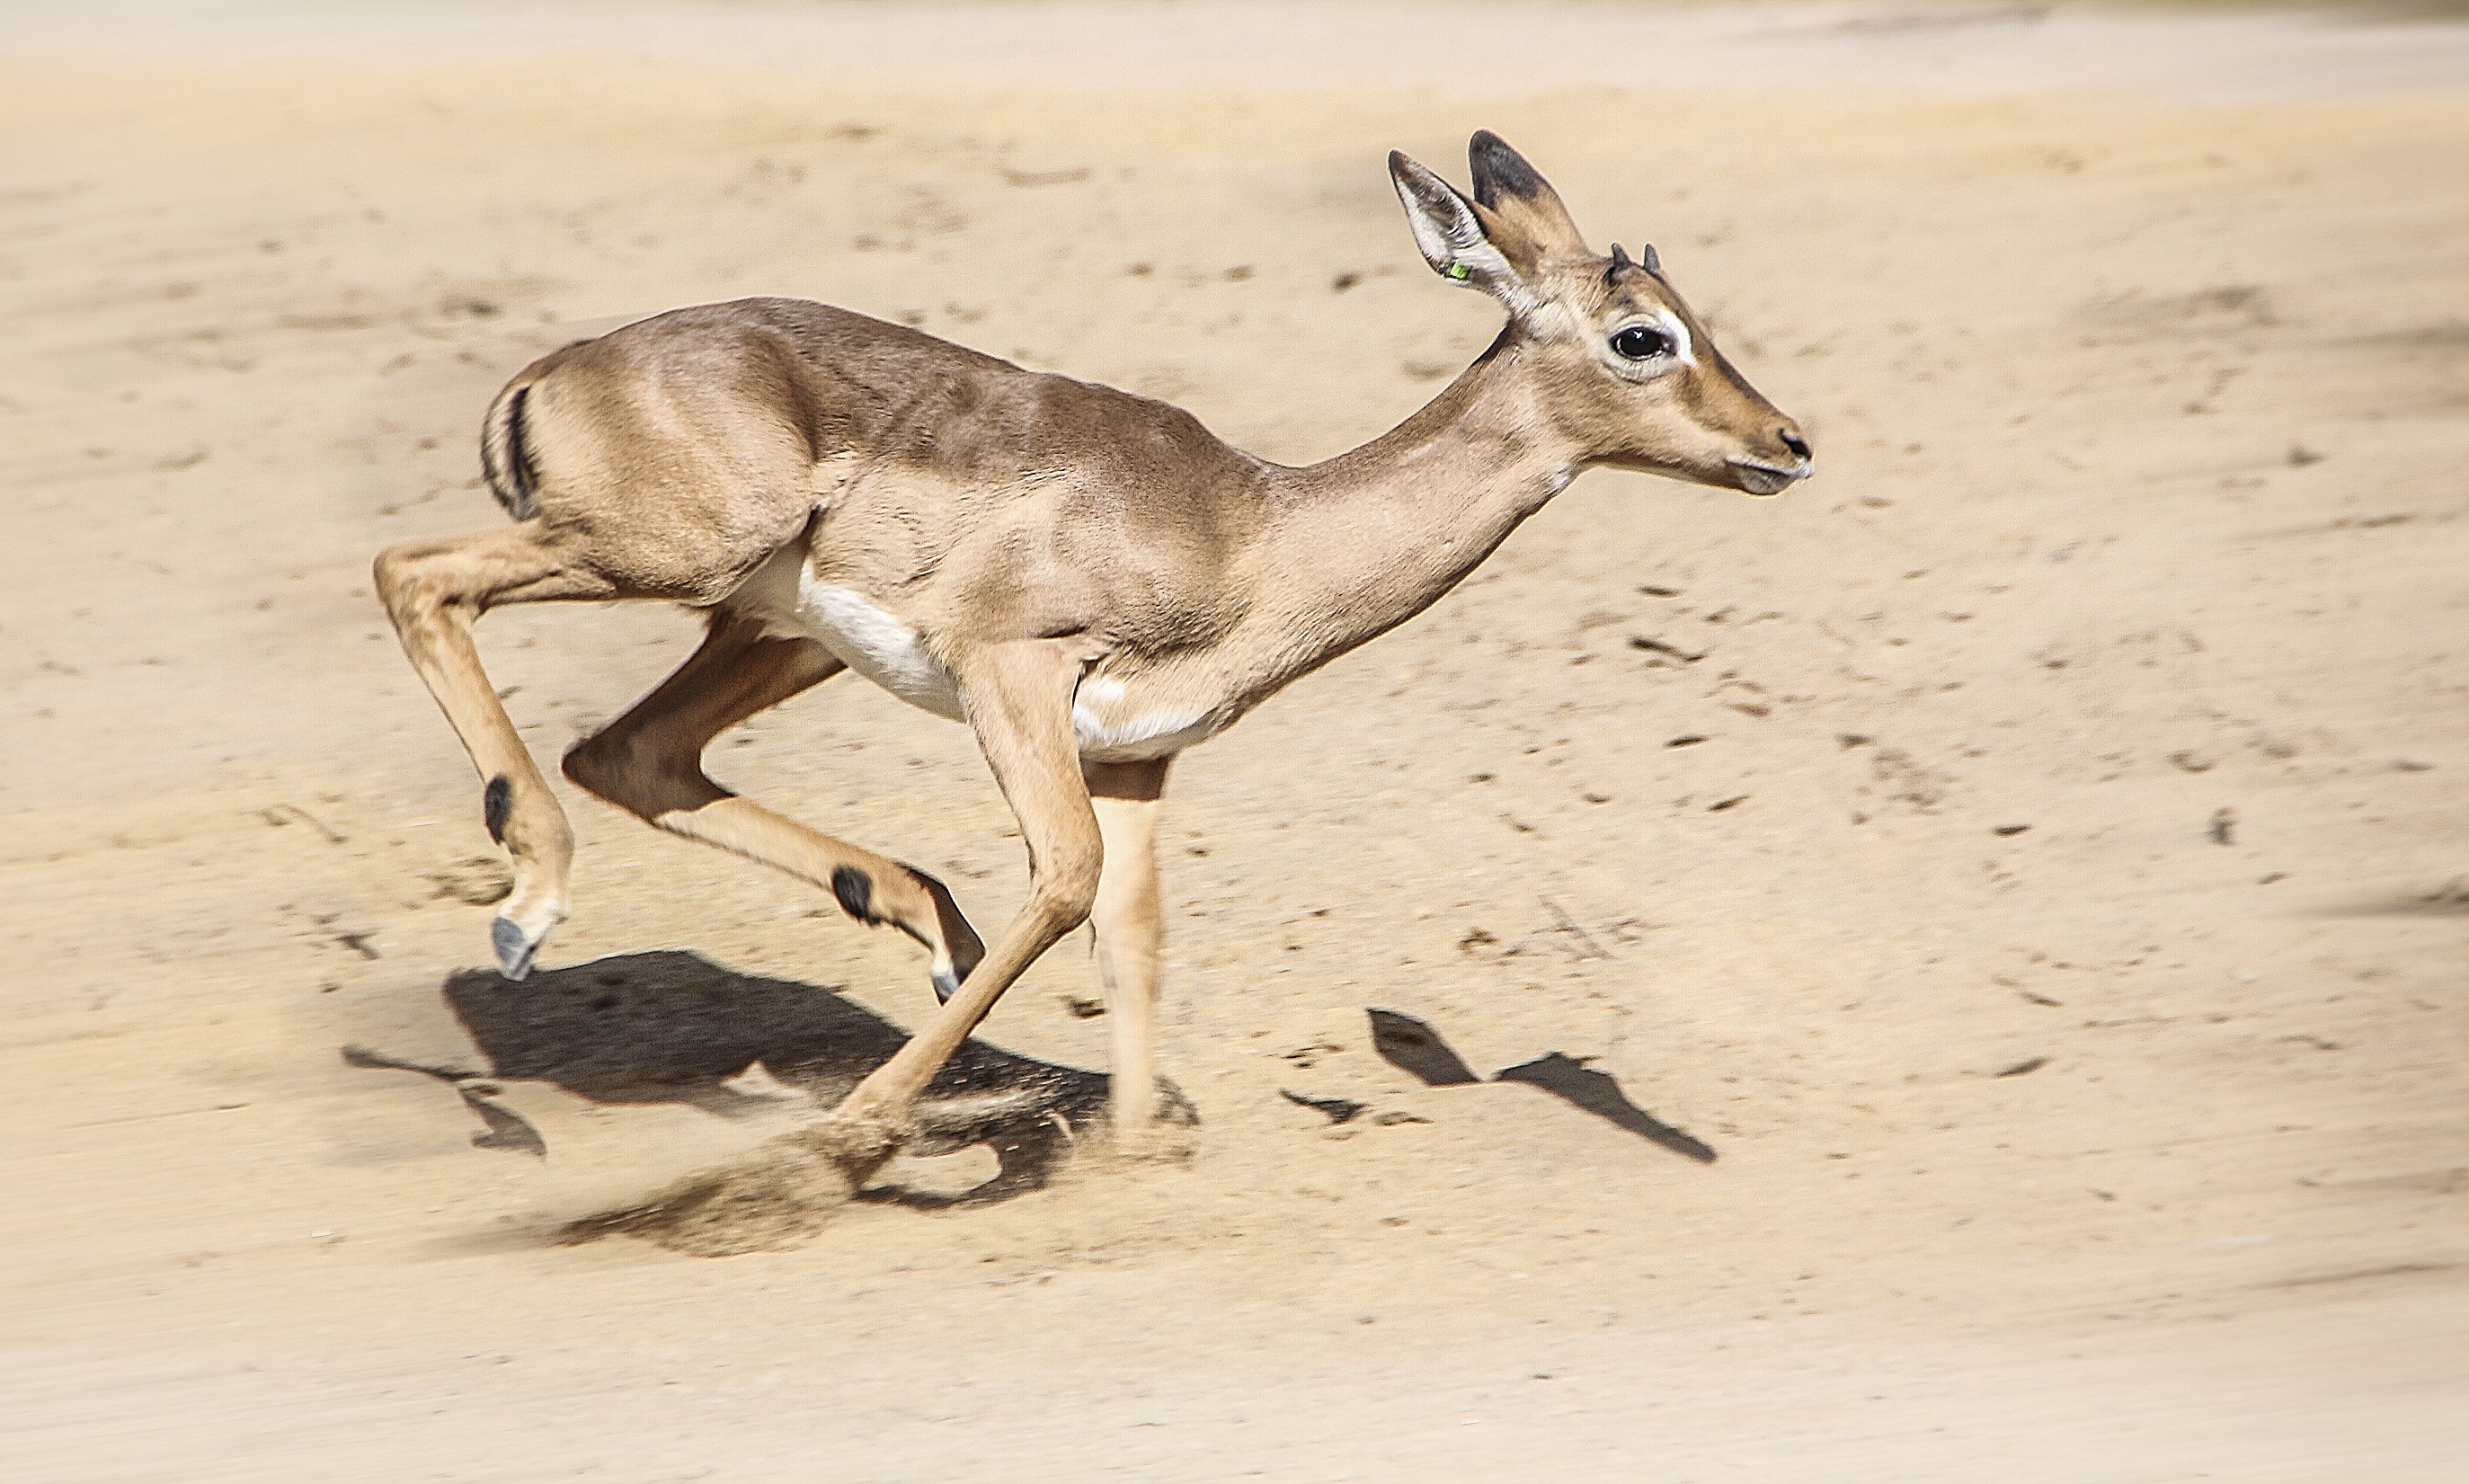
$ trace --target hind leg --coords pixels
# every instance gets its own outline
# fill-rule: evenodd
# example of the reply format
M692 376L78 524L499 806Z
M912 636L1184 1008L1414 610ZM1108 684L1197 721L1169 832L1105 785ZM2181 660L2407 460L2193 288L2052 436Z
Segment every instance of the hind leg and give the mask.
M1088 763L1083 768L1102 843L1103 865L1092 914L1097 962L1105 990L1112 1049L1112 1114L1117 1140L1127 1148L1137 1143L1157 1118L1158 1097L1154 1062L1154 1026L1159 991L1162 921L1156 852L1157 816L1170 757L1124 763Z
M788 819L716 784L704 771L701 754L717 733L839 673L842 663L815 640L766 636L758 623L724 611L715 613L704 644L681 667L620 718L568 751L564 772L580 786L664 830L730 850L831 891L844 912L865 924L896 927L929 949L937 999L948 999L983 955L981 941L942 883L921 871Z
M516 885L491 927L499 970L509 979L524 978L543 937L567 915L572 835L566 818L496 696L473 644L473 626L479 614L493 607L535 601L596 599L627 595L579 562L538 520L468 537L403 544L379 554L374 567L375 585L411 662L448 718L484 780L482 809L485 825L513 860Z

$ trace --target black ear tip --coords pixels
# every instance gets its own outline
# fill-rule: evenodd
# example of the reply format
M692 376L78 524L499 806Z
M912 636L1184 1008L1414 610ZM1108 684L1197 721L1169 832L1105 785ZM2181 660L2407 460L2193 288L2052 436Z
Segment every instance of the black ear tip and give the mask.
M1468 152L1479 201L1489 207L1505 196L1524 197L1538 196L1546 189L1541 177L1522 155L1496 134L1487 129L1477 131L1470 140Z

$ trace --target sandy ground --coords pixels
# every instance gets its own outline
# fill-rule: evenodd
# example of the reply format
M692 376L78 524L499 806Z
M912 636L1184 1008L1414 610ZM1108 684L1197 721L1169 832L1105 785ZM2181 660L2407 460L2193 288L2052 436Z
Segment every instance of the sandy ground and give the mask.
M273 6L10 18L0 40L0 1075L14 1089L0 1174L0 1471L12 1480L832 1479L2458 1480L2469 1468L2469 862L2462 568L2469 559L2469 71L2459 32L2259 16L1693 8L473 9L445 3L319 16ZM1579 482L1451 599L1189 755L1170 800L1167 1069L1200 1117L1184 1164L1065 1158L1042 1191L941 1208L997 1168L985 1148L911 1162L793 1250L704 1259L625 1237L560 1246L542 1214L765 1125L766 1090L827 1083L928 1009L914 954L790 884L578 800L578 914L521 989L484 974L491 857L468 767L385 631L365 577L380 545L489 522L472 441L487 395L539 349L664 306L771 290L824 298L1179 403L1266 456L1318 458L1389 427L1485 343L1492 318L1419 267L1379 166L1393 144L1455 172L1474 127L1498 128L1551 172L1598 239L1650 240L1758 383L1811 429L1822 476L1776 502L1599 473ZM729 782L945 874L984 923L1019 900L1019 846L961 731L842 681L760 719L719 751ZM503 613L482 629L493 674L546 758L680 659L693 620L646 607ZM1074 943L999 1008L985 1064L1089 1100L1105 1034ZM1427 1086L1376 1045L1368 1009L1419 1020L1479 1078L1558 1055L1607 1079ZM1362 1104L1345 1124L1282 1095Z

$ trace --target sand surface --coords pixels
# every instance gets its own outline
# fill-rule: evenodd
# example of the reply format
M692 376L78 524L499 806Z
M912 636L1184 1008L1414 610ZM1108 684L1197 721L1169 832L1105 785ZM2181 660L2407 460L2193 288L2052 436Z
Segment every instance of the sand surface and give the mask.
M94 8L0 20L0 1472L12 1481L554 1480L2458 1480L2469 1457L2469 65L2460 30L2271 15L1881 8L491 6ZM928 1010L919 961L798 887L576 799L578 913L519 989L482 974L493 863L469 767L386 631L365 573L382 545L492 522L473 443L486 398L539 350L667 306L764 291L822 298L1177 403L1267 457L1320 458L1392 426L1485 344L1494 316L1420 267L1379 165L1394 145L1459 175L1465 133L1494 127L1544 166L1597 240L1645 241L1821 452L1819 479L1772 502L1601 472L1581 480L1450 599L1187 757L1168 801L1166 1070L1198 1114L1185 1163L1062 1157L1014 1198L944 1205L998 1169L987 1148L911 1160L793 1249L704 1259L625 1236L557 1245L550 1217L774 1127ZM1020 845L962 730L843 680L761 718L716 750L727 782L945 875L983 924L1020 900ZM494 678L547 759L681 659L695 621L638 607L507 611L481 630ZM1101 1092L1105 1025L1076 939L1024 980L984 1028L986 1077L1037 1086L1072 1128ZM1421 1055L1373 1035L1374 1009L1426 1027ZM1480 1081L1425 1085L1442 1047Z

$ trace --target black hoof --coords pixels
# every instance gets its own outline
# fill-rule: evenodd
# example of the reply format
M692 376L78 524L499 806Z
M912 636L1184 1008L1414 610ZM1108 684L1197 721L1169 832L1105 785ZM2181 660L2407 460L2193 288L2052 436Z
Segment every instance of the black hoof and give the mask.
M960 985L960 976L952 970L938 968L931 971L931 977L935 993L938 1003L948 1003Z
M500 974L509 981L521 981L529 974L540 940L527 938L519 926L508 918L500 916L494 919L491 931L493 946Z

